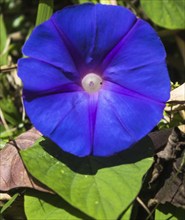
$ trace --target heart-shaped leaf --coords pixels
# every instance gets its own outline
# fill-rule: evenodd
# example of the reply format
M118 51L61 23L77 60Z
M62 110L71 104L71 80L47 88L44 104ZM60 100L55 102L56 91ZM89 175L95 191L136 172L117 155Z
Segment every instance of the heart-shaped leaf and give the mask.
M23 160L29 172L36 178L54 191L73 206L90 216L97 219L115 219L132 203L140 189L142 177L152 163L152 159L149 158L133 163L132 158L137 157L136 155L130 153L121 155L121 154L108 158L101 158L93 157L79 158L63 152L60 156L61 149L50 142L44 140L34 144L34 146L26 150L22 150L21 153ZM51 155L51 151L55 152L55 157ZM138 160L140 156L138 155Z

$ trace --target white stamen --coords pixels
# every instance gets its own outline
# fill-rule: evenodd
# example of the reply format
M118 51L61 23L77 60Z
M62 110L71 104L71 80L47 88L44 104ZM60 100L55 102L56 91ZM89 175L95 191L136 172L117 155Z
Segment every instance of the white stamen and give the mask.
M98 92L102 86L102 78L98 75L94 73L88 73L82 80L82 86L86 92L91 93L89 94L93 93Z

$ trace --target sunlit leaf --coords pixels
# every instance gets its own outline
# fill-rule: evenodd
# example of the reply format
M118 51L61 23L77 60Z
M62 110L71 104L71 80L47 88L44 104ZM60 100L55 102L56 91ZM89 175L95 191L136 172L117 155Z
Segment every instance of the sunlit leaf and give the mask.
M93 3L97 3L99 1L97 0L79 0L80 5L81 4L89 2Z
M76 217L80 215L78 211L74 210L74 208L70 207L67 203L58 196L56 195L51 195L46 193L34 192L33 192L29 194L31 195L25 195L24 198L24 206L27 219L35 219L54 220L61 219L70 220L83 219L78 217ZM71 213L77 214L76 215L76 216L72 214Z
M36 21L36 25L38 25L50 18L51 14L52 16L53 10L53 0L40 0L39 3L37 15Z
M14 202L20 194L18 193L17 193L13 195L11 199L6 202L3 206L0 212L1 213L5 212Z
M152 160L149 158L133 163L128 163L122 164L128 159L127 157L123 158L118 155L112 158L100 158L92 157L80 158L64 153L61 156L60 160L65 160L65 163L58 160L44 150L51 151L55 149L57 157L60 154L61 150L56 146L50 143L49 145L43 138L43 141L38 142L32 147L26 150L21 151L21 155L28 170L33 176L50 188L72 205L88 215L97 219L115 219L126 209L136 196L140 188L142 177L150 165ZM41 147L41 145L44 146L45 150Z
M7 35L6 30L6 28L4 22L3 16L4 15L0 14L0 66L2 65L6 65L8 62L8 49L10 41L10 40Z
M171 0L157 0L159 1L153 0L149 0L151 1L145 0L141 0L141 3L144 10L149 18L155 23L160 26L170 29L185 29L185 1L183 0L175 0L177 1Z
M22 15L19 16L14 20L12 26L13 24L14 29L15 28L19 27L24 20L26 18Z

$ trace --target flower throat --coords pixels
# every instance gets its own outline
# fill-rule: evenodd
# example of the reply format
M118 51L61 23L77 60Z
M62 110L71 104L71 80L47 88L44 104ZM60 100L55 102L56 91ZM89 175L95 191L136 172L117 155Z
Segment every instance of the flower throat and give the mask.
M101 89L102 85L102 81L103 82L101 77L98 75L94 73L88 73L87 76L86 74L82 80L82 86L84 90L90 94L97 92Z

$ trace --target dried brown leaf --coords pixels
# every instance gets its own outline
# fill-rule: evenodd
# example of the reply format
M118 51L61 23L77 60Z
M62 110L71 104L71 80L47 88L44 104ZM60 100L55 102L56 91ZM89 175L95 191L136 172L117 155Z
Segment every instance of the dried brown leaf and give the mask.
M168 141L164 148L160 149L156 154L154 158L155 160L152 166L148 172L144 183L139 196L142 201L146 204L148 204L148 208L152 209L155 205L160 204L170 203L176 207L185 208L185 134L180 129L176 127L172 131L168 139Z
M48 192L48 189L28 174L28 173L23 163L19 154L19 149L25 149L33 145L36 140L41 137L41 134L36 129L32 128L32 129L22 134L13 141L8 142L6 145L0 152L0 191L7 191L14 188L23 187L27 187L36 189L42 191Z
M162 170L159 173L158 180L156 181L160 181L162 183L163 183L161 188L157 191L155 197L154 197L158 202L159 203L164 204L168 202L177 207L180 207L185 209L185 135L182 131L177 128L173 130L173 131L169 138L168 142L166 146L162 151L158 152L156 156L157 156L155 165L158 166L158 165L162 166Z

